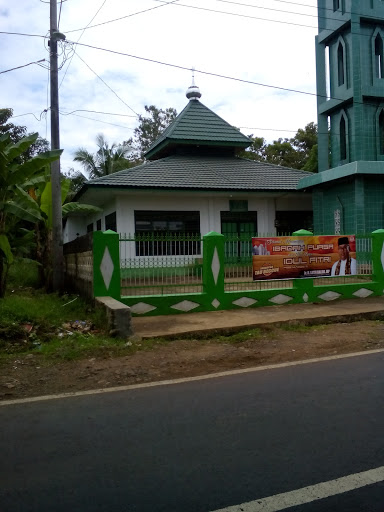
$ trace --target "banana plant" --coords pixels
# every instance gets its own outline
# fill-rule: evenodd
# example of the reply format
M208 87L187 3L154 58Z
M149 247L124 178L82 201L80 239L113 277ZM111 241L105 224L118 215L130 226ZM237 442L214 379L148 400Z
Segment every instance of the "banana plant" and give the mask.
M51 288L52 269L51 246L52 224L53 220L52 209L52 185L49 174L42 174L23 184L25 189L28 191L29 196L33 199L40 209L41 219L35 224L36 244L36 259L39 264L39 277L40 285L45 287L49 291ZM72 213L84 213L86 214L100 212L101 209L93 205L81 204L74 202L65 202L69 192L70 186L70 179L62 179L61 184L62 218L64 218Z
M0 136L0 298L4 296L8 271L14 257L11 241L20 223L27 222L37 223L42 221L43 216L39 205L36 201L25 189L24 185L41 173L52 162L59 158L62 150L55 150L42 153L22 163L17 162L18 157L26 152L32 144L36 142L39 134L36 133L23 138L16 143L12 142L9 134Z

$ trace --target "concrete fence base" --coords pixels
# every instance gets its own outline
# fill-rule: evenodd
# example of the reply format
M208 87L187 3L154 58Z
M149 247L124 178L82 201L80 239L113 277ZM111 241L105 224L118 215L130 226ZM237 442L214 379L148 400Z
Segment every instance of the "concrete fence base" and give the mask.
M96 307L104 308L106 315L110 334L122 338L128 338L134 335L131 319L131 312L130 308L112 297L98 297L95 299Z

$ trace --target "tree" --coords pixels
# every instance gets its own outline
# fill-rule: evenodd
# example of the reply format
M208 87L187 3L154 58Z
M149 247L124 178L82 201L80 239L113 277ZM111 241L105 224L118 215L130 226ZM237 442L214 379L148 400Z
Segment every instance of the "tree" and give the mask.
M31 134L27 134L27 127L15 125L8 122L13 114L13 110L10 108L0 109L0 135L9 134L12 142L16 143L24 137ZM50 147L49 142L45 139L39 136L38 136L36 140L23 154L19 156L19 163L26 161L38 154L49 151Z
M293 146L289 139L285 138L286 139L279 138L272 143L268 145L265 152L266 154L266 161L273 164L288 167L299 169L301 166L301 156Z
M130 153L132 149L128 143L119 144L113 143L110 147L106 139L102 134L98 134L96 138L98 149L94 154L91 153L83 147L78 149L75 153L74 161L79 162L90 178L91 179L111 174L120 170L131 167L132 163L127 157Z
M290 141L298 153L298 168L316 173L318 169L317 162L317 126L313 121L312 123L307 124L304 129L299 129L294 137Z
M47 291L51 291L52 287L52 266L51 243L53 219L52 206L52 185L49 173L34 180L33 194L31 188L29 191L40 208L41 216L41 220L37 222L35 226L36 242L36 259L39 264L39 276L40 286L45 286ZM69 213L94 213L99 212L102 210L94 205L81 204L74 202L66 202L71 184L71 179L62 179L61 184L62 216L63 220ZM28 188L32 182L25 184Z
M245 150L238 154L240 157L249 159L257 161L266 161L266 151L267 145L266 140L262 137L254 137L252 134L248 137L251 138L252 142L251 146L250 146Z
M68 200L72 200L76 195L77 193L82 187L87 180L86 176L80 171L75 171L72 167L66 172L62 173L62 179L67 179L70 181L70 185L67 197Z
M160 109L153 105L149 106L145 105L145 111L149 114L147 117L139 116L139 126L135 128L133 138L126 142L132 144L134 151L133 155L136 161L144 159L144 154L151 145L161 134L177 116L177 111L173 108Z
M22 138L14 144L8 132L0 136L0 298L5 296L6 282L9 267L12 263L17 245L16 241L20 228L24 228L23 223L35 223L42 220L42 215L39 206L33 197L27 191L34 179L38 179L48 164L60 157L61 149L39 154L30 159L26 160L25 155L36 142L38 138L37 133Z
M258 161L263 161L277 165L314 172L317 172L317 125L312 122L306 125L304 129L299 129L293 138L280 138L267 145L265 138L249 136L252 141L252 145L238 155L242 157Z

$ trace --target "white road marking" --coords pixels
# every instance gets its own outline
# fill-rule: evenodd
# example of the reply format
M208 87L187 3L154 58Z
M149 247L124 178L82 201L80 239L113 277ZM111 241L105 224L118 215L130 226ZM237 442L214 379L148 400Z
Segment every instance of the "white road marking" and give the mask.
M274 512L283 510L290 507L301 505L354 490L362 487L384 481L384 465L377 468L363 472L350 475L333 480L306 487L296 490L256 500L251 502L220 509L213 512Z
M166 385L173 385L183 383L229 376L281 368L333 360L342 359L384 352L384 349L370 350L352 353L295 361L277 364L254 367L227 371L198 376L136 384L123 386L95 389L76 392L71 392L18 399L0 401L0 407L9 405L66 398L107 393L118 392L136 389L154 387Z

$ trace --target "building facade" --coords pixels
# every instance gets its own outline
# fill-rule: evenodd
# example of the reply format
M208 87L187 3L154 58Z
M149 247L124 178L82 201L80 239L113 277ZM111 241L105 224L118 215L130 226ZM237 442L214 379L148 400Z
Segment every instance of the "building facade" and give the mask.
M298 188L302 190L312 190L315 233L349 233L362 234L381 228L384 224L384 8L383 0L318 0L318 19L319 31L316 44L319 173L301 181Z

